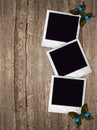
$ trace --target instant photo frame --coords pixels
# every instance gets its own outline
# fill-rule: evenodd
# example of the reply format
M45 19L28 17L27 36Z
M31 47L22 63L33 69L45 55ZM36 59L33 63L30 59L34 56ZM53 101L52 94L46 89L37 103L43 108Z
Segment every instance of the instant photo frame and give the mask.
M79 40L75 40L70 42L65 45L60 46L54 49L50 49L52 50L46 52L49 60L53 69L53 70L55 74L55 75L64 76L77 77L81 77L92 72L91 68L86 57L84 52L82 48Z
M81 16L79 15L75 15L68 13L59 12L57 11L47 10L47 13L45 23L43 37L42 42L42 46L44 47L48 47L53 48L58 47L58 46L63 44L67 44L67 42L74 41L72 40L78 39L80 27L80 20Z
M66 113L65 114L72 111L75 112L76 112L80 114L82 105L84 104L85 95L86 83L86 79L82 78L72 78L68 77L56 76L52 76L51 81L50 93L49 98L48 112L62 113Z

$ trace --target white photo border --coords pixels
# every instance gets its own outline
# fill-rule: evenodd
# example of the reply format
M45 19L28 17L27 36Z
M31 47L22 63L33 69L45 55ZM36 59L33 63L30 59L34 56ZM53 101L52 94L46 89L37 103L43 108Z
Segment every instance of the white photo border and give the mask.
M62 45L56 48L50 50L46 52L47 55L52 67L55 74L55 75L59 75L56 68L50 55L50 52L52 52L56 50L65 46L69 46L68 45L73 43L77 41L77 42L79 46L83 56L87 65L87 66L77 70L68 74L67 74L63 76L77 77L82 77L92 72L91 68L87 59L81 45L80 41L77 39L76 40L69 42L65 45Z
M80 22L81 16L79 15L74 15L70 13L58 12L60 11L47 10L46 18L45 22L43 35L42 42L42 47L47 47L54 48L59 46L63 44L67 44L67 42L56 41L54 40L49 40L45 38L46 36L47 29L48 25L49 18L49 14L52 13L62 14L70 16L78 17L79 19L77 31L76 37L73 41L72 39L73 42L76 38L77 40L79 36L80 26Z
M83 88L82 101L82 105L80 106L83 106L85 101L85 97L86 85L86 79L84 78L79 78L65 77L67 76L64 77L60 76L56 76L52 75L51 80L50 92L49 97L48 112L61 113L67 114L72 111L75 112L76 112L80 114L81 112L81 108L83 107L77 107L67 106L63 105L65 106L61 105L56 105L52 104L53 87L54 79L54 78L58 77L56 78L70 79L83 80L84 82Z

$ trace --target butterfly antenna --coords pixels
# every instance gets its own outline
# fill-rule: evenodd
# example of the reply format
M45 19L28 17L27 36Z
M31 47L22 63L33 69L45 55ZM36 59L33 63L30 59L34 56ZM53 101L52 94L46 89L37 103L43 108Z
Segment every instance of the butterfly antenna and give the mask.
M84 9L86 9L86 5L83 0L83 5L82 5Z
M83 0L83 5L85 5L84 1Z

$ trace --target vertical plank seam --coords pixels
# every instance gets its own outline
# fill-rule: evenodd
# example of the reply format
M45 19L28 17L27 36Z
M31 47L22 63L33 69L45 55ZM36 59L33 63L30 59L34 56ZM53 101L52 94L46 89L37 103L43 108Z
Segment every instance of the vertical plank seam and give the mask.
M3 50L4 50L4 88L6 84L5 84L6 79L5 79L5 63L7 62L5 61L5 44L3 45ZM4 4L4 14L3 16L5 21L5 0L4 0L4 3L3 4ZM3 125L2 125L2 129L4 129L4 119L3 119ZM3 26L5 31L5 23L4 23L4 26ZM5 112L3 112L3 116L5 116ZM4 93L4 99L5 99L5 93ZM5 100L5 104L6 104L6 100ZM4 31L4 33L6 32ZM4 107L5 108L5 106ZM3 117L4 118L4 117Z
M25 81L25 91L26 89L25 94L26 107L26 111L27 125L27 130L29 130L28 121L28 110L27 109L28 105L27 98L27 45L26 45L27 43L27 39L28 35L27 36L28 26L28 19L27 15L28 17L28 12L29 0L27 0L27 8L26 19L26 23L25 36L25 50L26 64L26 68Z
M14 0L15 4L14 2L15 6L14 17L14 44L13 42L14 46L14 49L13 47L14 51L14 82L13 80L14 84L13 82L14 88L13 87L14 94L14 116L15 120L14 118L15 122L15 130L16 130L16 126L17 128L16 123L16 110L15 97L15 35L16 23L16 8L17 10L16 5L16 0Z
M16 115L16 106L15 93L15 42L16 44L15 39L16 26L17 16L16 17L17 9L17 5L16 0L15 1L16 6L15 11L15 17L14 30L14 99L15 111L15 118L16 130L17 130L17 126Z

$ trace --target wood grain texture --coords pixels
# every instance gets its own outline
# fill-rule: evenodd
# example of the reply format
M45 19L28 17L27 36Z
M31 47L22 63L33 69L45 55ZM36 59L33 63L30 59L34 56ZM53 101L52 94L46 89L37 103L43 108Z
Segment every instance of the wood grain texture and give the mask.
M13 0L10 4L8 0L1 0L0 3L0 130L16 130L15 112L14 94L14 34L15 16L15 1Z
M50 49L41 47L44 26L46 14L47 9L56 10L58 11L69 12L69 9L77 7L83 1L81 0L23 0L0 0L0 130L87 130L97 130L97 81L96 83L97 77L97 43L96 45L97 40L97 0L84 0L87 5L87 12L91 12L96 15L96 17L87 22L87 24L80 30L80 34L79 38L93 71L92 73L86 76L87 80L86 95L85 100L89 106L89 111L93 114L94 120L90 122L87 121L83 122L82 126L77 129L72 119L68 115L62 114L52 113L48 113L48 103L50 87L51 75L54 75L50 64L46 55L46 51Z
M26 31L27 15L27 0L23 0L21 1L17 0L16 3L16 11L15 28L15 35L14 39L15 37L14 52L14 81L15 95L15 99L16 115L16 129L19 130L27 130L27 112L26 99L27 101L26 96L27 98L26 93L26 63L27 63L26 58Z

